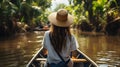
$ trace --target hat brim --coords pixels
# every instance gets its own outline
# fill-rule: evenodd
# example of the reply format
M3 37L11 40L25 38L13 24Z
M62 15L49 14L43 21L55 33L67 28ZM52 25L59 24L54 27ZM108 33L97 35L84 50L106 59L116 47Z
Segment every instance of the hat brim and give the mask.
M69 14L68 15L67 21L63 22L57 20L56 18L57 12L53 12L55 13L51 13L48 17L48 19L50 22L51 23L57 26L63 27L67 27L71 25L73 22L73 16Z

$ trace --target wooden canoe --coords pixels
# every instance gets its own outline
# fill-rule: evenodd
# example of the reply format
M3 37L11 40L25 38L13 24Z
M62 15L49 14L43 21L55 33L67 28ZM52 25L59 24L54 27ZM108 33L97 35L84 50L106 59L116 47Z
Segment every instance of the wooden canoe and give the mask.
M76 59L72 59L74 63L74 67L98 67L98 65L86 55L78 49L73 55L75 55ZM46 62L46 57L48 56L44 55L43 51L44 53L43 48L43 46L33 57L28 63L26 66L27 67L44 67L44 63Z

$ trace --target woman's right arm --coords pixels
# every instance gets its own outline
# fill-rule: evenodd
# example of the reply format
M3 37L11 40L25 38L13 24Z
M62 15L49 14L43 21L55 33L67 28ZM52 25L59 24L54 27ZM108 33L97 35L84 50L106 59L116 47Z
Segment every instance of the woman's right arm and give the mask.
M48 53L47 49L45 48L44 47L42 51L43 55L47 55Z

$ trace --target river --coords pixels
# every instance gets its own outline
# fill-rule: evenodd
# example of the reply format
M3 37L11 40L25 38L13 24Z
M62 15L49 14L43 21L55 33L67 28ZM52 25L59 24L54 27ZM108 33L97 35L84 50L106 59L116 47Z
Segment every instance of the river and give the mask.
M80 31L76 30L72 31L72 32L75 36L77 39L79 43L79 49L82 51L98 64L101 67L120 67L120 36L108 36L98 33L93 33L95 32L89 33L90 32L81 33ZM29 61L40 48L42 46L41 43L43 38L44 32L45 31L34 31L36 32L21 33L16 35L12 37L2 39L0 42L0 67L25 67L26 65Z

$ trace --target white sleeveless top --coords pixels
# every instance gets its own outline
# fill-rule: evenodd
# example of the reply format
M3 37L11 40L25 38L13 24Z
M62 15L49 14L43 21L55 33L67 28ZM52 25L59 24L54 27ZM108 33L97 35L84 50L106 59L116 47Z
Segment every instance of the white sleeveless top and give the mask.
M49 36L49 32L51 31L46 31L44 35L43 41L42 44L44 49L45 47L48 51L47 60L47 62L52 63L59 63L61 60L59 57L51 44ZM78 43L73 35L72 36L72 40L70 41L67 37L67 45L65 49L63 50L62 51L60 54L65 61L67 61L70 57L71 50L72 51L77 50L78 46Z

